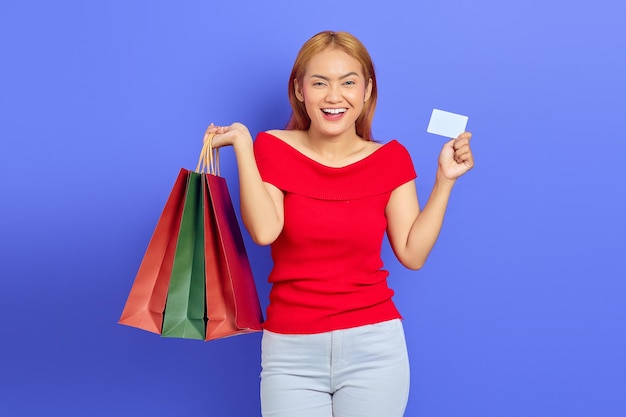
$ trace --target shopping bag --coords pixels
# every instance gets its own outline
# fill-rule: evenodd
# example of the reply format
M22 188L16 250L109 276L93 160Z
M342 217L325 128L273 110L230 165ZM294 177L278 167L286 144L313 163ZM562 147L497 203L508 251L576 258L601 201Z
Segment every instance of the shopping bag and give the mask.
M222 277L228 273L221 242L218 235L218 230L215 217L212 210L211 199L207 184L207 176L202 174L202 191L204 204L208 209L204 211L205 261L206 313L207 317L206 340L209 340L232 335L239 330L235 325L234 309L227 307L226 298L234 299L228 285L224 285Z
M219 150L212 148L212 134L205 135L205 140L196 171L181 170L145 254L130 293L119 323L158 333L165 337L173 337L210 340L247 333L261 331L263 317L252 273L241 233L225 179L219 175Z
M218 150L211 147L212 136L210 134L206 139L199 163L199 171L202 172L204 198L206 202L205 221L205 245L207 316L206 340L210 340L258 331L262 328L263 316L256 288L240 228L225 179L220 176Z
M225 179L211 174L205 174L207 193L210 197L212 209L215 217L215 223L217 243L221 250L219 254L220 286L223 294L222 298L226 308L226 324L218 326L221 315L213 315L214 310L211 305L212 296L207 292L208 326L215 334L211 336L207 331L207 337L221 337L250 332L260 331L263 318L256 288L244 243L232 203ZM207 289L214 285L214 279L207 277Z
M189 172L184 206L167 296L161 335L165 337L174 337L204 340L205 336L206 323L205 300L205 284L204 213L201 174L194 172Z
M163 317L179 231L185 197L189 171L181 169L155 228L132 286L120 319L118 323L160 334L162 327Z

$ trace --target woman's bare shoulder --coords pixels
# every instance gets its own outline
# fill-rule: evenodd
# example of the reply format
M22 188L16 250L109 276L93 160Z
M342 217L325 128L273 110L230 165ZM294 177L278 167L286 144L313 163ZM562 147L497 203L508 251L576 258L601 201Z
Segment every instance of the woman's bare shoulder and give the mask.
M302 139L305 135L305 132L300 130L283 130L275 129L266 131L266 133L275 137L281 140L294 147L299 148L299 144L301 143Z

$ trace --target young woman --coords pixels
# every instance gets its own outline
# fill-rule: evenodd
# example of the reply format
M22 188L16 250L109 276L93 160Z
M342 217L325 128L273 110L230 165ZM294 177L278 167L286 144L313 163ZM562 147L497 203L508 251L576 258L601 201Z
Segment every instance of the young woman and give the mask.
M445 144L440 155L435 184L427 204L420 210L414 180L416 176L408 151L395 140L382 144L372 140L371 125L377 98L377 86L372 60L362 43L348 33L326 31L315 35L303 45L296 59L289 81L289 97L293 112L286 129L261 132L254 142L247 128L238 122L228 126L210 126L215 147L233 145L239 169L242 219L253 240L260 245L272 245L273 270L268 278L272 285L263 333L261 388L262 412L264 417L399 417L404 414L409 390L409 364L400 314L391 300L393 293L387 284L380 253L385 231L398 260L408 268L416 270L422 267L439 235L450 194L456 180L474 165L470 144L471 134L466 132Z

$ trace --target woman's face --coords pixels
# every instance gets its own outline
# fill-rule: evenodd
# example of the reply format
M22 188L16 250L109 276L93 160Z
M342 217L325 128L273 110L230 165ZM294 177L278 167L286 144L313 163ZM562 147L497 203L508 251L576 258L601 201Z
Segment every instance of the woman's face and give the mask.
M371 79L364 79L362 66L357 60L341 50L336 48L330 48L319 53L312 58L307 67L301 85L295 80L294 85L296 97L304 103L307 113L311 120L310 130L325 136L340 136L346 134L355 134L355 122L362 112L364 104L370 97L372 86Z

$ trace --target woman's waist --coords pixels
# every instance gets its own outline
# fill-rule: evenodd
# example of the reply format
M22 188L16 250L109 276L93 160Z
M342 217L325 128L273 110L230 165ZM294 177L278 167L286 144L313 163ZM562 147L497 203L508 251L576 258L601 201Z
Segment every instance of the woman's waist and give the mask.
M275 302L271 301L267 309L266 320L263 325L264 329L277 333L292 334L313 334L356 327L401 318L400 314L390 296L375 304L362 303L358 306L339 303L332 308L312 305L312 303L302 304L297 303L291 304Z

